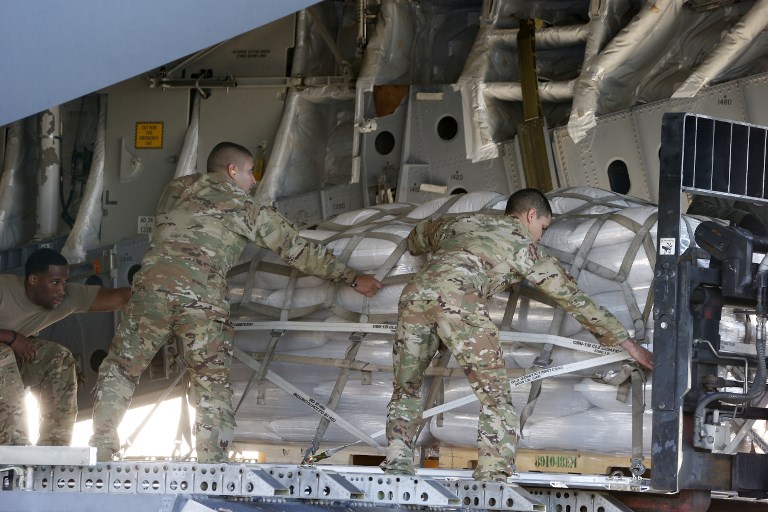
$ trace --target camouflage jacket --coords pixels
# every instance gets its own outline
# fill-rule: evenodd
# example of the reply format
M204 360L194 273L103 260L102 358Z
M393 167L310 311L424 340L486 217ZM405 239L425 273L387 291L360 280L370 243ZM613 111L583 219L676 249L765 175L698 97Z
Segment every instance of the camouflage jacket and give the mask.
M519 219L509 216L478 213L421 221L408 236L408 247L412 254L434 253L432 258L404 289L403 296L407 300L441 300L465 311L479 301L483 303L494 294L524 279L550 297L572 315L604 345L617 345L627 340L629 334L616 317L580 290L572 276L564 269L558 260L546 254Z
M257 204L252 197L232 184L220 173L188 175L172 180L166 188L160 200L149 247L142 261L142 267L134 282L134 291L148 290L173 294L220 307L228 311L226 292L226 276L249 241L275 252L288 264L304 272L318 277L351 283L356 278L356 272L339 261L321 245L308 241L300 236L298 230L272 207Z

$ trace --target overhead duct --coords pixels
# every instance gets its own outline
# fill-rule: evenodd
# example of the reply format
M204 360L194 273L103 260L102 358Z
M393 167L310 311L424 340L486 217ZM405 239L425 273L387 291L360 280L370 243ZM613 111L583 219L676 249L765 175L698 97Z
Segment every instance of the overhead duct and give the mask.
M257 192L257 199L268 205L278 199L321 189L329 181L349 182L349 176L340 176L345 172L351 172L351 164L347 165L333 159L340 157L333 152L334 141L342 137L347 140L346 128L351 136L351 128L354 94L351 90L336 86L327 86L304 89L291 88L288 93L282 118L277 133L272 154Z
M629 25L616 36L592 62L589 66L585 66L575 86L573 104L568 125L568 132L575 143L581 141L596 124L595 119L604 82L610 79L615 70L622 66L629 66L632 57L637 56L638 61L631 67L639 69L658 54L653 48L665 46L668 39L674 36L675 29L678 25L678 17L686 0L647 2Z
M0 182L0 250L5 250L14 247L23 241L24 235L24 227L22 218L24 205L24 181L21 175L25 149L24 144L25 120L19 120L8 126L6 136L2 178Z
M195 94L190 121L186 132L184 141L175 172L174 177L178 177L196 173L197 155L199 140L200 97L199 93L192 93Z
M99 245L102 215L102 208L101 199L104 186L106 124L107 126L107 96L102 94L99 98L99 107L97 131L92 161L82 202L78 211L75 223L62 249L62 253L72 264L85 261L86 251Z
M462 94L465 125L465 141L467 157L474 162L496 158L499 154L498 143L515 137L518 121L513 112L517 105L503 102L521 102L522 90L516 67L512 64L517 57L517 28L507 28L510 19L537 17L528 4L497 3L486 1L483 8L482 24L458 82ZM629 8L627 0L610 0L590 3L589 24L576 24L571 20L559 20L560 25L543 27L535 31L538 70L540 74L538 93L542 102L565 105L572 100L576 76L599 52L608 40L619 30L621 19ZM576 62L574 57L580 54L580 47L584 47L584 59ZM554 13L544 13L551 16L550 23L559 18ZM555 108L545 115L555 115L559 109Z
M768 0L758 0L740 21L728 33L717 47L704 61L672 95L672 98L689 98L694 96L704 87L717 78L751 45L768 24Z
M35 237L39 239L49 238L55 236L58 230L58 218L60 203L61 142L61 109L58 105L39 114L39 143L40 151L38 165L37 229Z
M352 124L354 108L354 91L349 86L349 76L323 76L322 73L335 73L338 68L349 69L348 60L334 42L334 36L325 25L324 10L314 10L310 13L302 11L297 18L296 41L291 69L292 78L303 78L303 83L296 82L287 92L280 123L277 129L272 151L256 195L260 202L270 204L280 199L319 191L328 186L351 183L351 162ZM317 79L318 85L312 85L313 79ZM350 11L342 15L355 14Z

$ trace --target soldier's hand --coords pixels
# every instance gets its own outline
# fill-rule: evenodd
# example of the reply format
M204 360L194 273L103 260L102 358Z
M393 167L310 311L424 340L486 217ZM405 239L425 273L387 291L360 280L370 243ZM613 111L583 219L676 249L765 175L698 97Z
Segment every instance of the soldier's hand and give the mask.
M358 274L352 286L355 291L368 297L372 297L382 288L383 284L371 275L363 274Z
M19 333L11 346L18 360L22 363L28 362L34 359L37 353L37 348L33 340L20 334Z
M643 366L650 369L653 369L653 354L649 351L640 345L633 339L631 338L619 345L628 352L630 356Z

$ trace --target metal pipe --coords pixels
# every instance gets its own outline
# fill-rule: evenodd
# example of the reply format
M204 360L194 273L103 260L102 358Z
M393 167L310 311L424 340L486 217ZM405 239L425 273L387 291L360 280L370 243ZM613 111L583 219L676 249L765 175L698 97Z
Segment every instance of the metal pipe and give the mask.
M640 59L644 56L652 56L657 47L666 43L670 38L674 37L680 12L685 4L685 0L660 0L655 2L647 2L630 24L605 47L601 53L593 58L589 66L584 66L575 86L573 104L567 130L573 141L579 143L594 128L600 99L604 92L603 82L612 78L617 69L624 66L634 58Z
M224 41L208 48L200 51L191 56L175 66L170 70L166 72L166 76L172 76L177 71L186 67L190 65L201 58L209 54L220 47L228 41Z
M201 96L196 94L194 98L191 116L175 172L174 177L178 177L196 173L198 143L199 141L199 116Z
M350 64L344 57L328 30L320 16L316 11L314 6L307 8L307 12L311 15L317 27L319 34L333 54L336 59L338 64L345 70L349 70Z
M755 280L758 288L757 294L758 298L756 312L757 321L756 332L756 347L757 369L751 385L746 393L715 392L704 396L697 405L694 415L695 428L694 434L704 438L706 434L703 430L703 426L706 406L716 400L725 400L738 403L745 403L755 399L765 392L766 386L766 364L765 357L766 349L765 345L766 339L766 320L768 316L768 255L766 255L760 263Z
M58 218L60 203L60 194L59 196L61 166L60 162L61 146L61 118L60 107L56 106L43 112L38 116L39 126L38 192L37 203L37 224L35 238L42 239L53 237L58 232Z
M100 228L103 214L101 200L104 185L105 149L107 118L107 95L103 94L99 96L99 105L97 131L93 156L83 197L79 207L75 222L62 250L62 254L72 263L76 263L85 261L87 250L98 246L100 239Z
M536 31L536 46L537 50L558 48L577 45L586 43L589 35L588 25L583 24L579 25L575 25L552 27L547 27ZM491 43L501 43L516 46L519 29L501 29L495 28L489 31L488 38Z
M746 50L755 40L768 24L768 0L758 0L753 6L728 33L719 44L698 67L672 95L671 98L692 98L704 87L714 80L736 60L742 52Z
M5 155L3 163L2 178L0 182L0 250L10 249L21 243L24 237L22 216L23 212L23 196L24 188L21 173L21 168L24 157L25 147L24 140L25 120L19 120L8 126L5 143Z
M541 101L552 102L566 102L573 98L573 93L575 81L544 82L539 82L537 85L538 93ZM490 82L485 84L482 90L486 97L510 101L522 101L523 95L523 90L521 82Z
M358 49L362 51L367 44L367 22L368 18L367 13L367 0L358 0L357 5L358 9L357 13L358 19L358 32L357 41Z

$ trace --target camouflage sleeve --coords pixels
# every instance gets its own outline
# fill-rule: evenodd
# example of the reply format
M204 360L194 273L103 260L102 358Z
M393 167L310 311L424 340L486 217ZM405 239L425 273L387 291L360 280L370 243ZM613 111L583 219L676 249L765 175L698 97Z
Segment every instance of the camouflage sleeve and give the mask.
M157 212L159 214L169 211L176 205L183 192L188 185L186 180L178 178L175 178L168 183L165 188L158 203Z
M252 224L250 240L256 244L274 251L284 262L305 273L325 279L352 283L357 275L356 271L341 262L323 246L301 237L298 230L274 208L270 206L259 206Z
M413 255L420 255L429 252L435 252L438 248L442 233L442 229L447 219L445 218L440 218L435 220L429 219L423 220L417 224L408 236L408 250Z
M557 259L546 255L536 260L526 277L528 282L546 294L573 316L588 330L592 333L600 344L608 346L613 346L621 344L629 338L628 332L615 316L611 312L595 303L587 294L580 290L574 278L565 270Z

